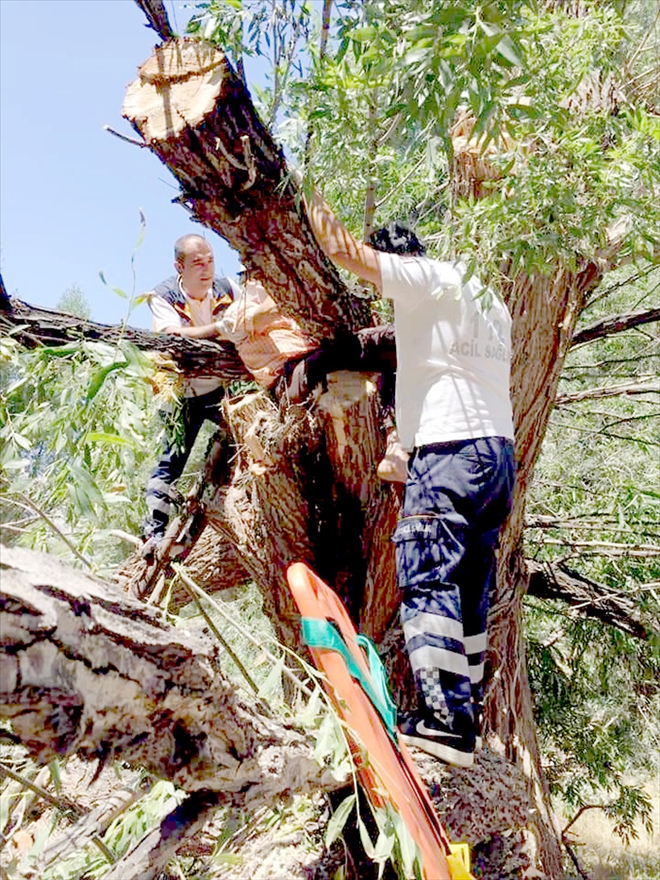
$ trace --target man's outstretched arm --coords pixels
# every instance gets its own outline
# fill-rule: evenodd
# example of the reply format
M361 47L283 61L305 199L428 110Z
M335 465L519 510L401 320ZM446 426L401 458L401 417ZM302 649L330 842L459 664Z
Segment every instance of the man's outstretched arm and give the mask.
M355 239L337 217L322 197L315 190L306 209L316 239L327 256L335 263L374 285L382 293L382 279L379 259L377 251L368 245Z

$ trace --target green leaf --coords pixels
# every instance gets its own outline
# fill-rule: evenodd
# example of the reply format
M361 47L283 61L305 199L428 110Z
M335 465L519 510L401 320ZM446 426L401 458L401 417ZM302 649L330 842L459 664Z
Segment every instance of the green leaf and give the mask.
M102 387L108 375L112 372L126 366L125 360L120 362L115 362L99 370L95 371L90 380L87 392L87 401L91 402Z
M60 794L62 790L62 782L60 770L59 759L53 759L48 765L55 790Z
M142 246L146 233L146 217L141 207L139 213L140 230L134 248L131 261L132 263L136 252Z
M367 829L361 817L358 821L358 825L360 837L363 847L367 856L373 861L375 854L375 850Z
M373 858L375 862L379 863L382 871L385 862L390 858L394 850L395 836L393 833L387 833L385 830L381 829L375 846Z
M296 720L302 727L309 728L314 726L319 714L324 706L322 689L320 687L316 687L310 699L298 715Z
M519 67L523 67L523 61L515 44L511 37L506 34L495 47L498 53L514 66Z
M419 857L417 846L413 838L407 825L399 813L394 812L392 816L394 824L396 835L398 839L404 871L406 877L415 877L415 872L414 868L415 862Z
M86 434L83 442L94 442L98 443L125 446L135 448L135 444L131 441L118 435L101 432L91 432Z
M374 26L367 26L355 29L350 32L350 39L356 42L363 43L371 42L378 33L378 28Z
M2 467L4 471L11 470L20 470L24 468L26 464L26 460L22 459L10 459L10 460L2 462Z
M285 663L285 658L283 654L272 666L265 680L260 686L258 690L258 695L263 698L271 698L280 692L282 681L282 676Z
M329 849L338 838L344 829L347 820L356 802L357 797L354 791L344 799L335 811L329 821L326 829L325 838L326 847Z
M68 355L78 353L81 351L81 347L79 343L71 343L66 345L60 346L46 347L39 349L39 354L51 357L64 357Z
M126 299L127 295L121 288L115 287L109 284L106 279L103 271L99 270L99 276L101 280L104 285L109 287L113 292L122 298Z
M17 433L13 433L11 436L14 443L20 447L28 451L32 448L32 444L26 437L21 434Z

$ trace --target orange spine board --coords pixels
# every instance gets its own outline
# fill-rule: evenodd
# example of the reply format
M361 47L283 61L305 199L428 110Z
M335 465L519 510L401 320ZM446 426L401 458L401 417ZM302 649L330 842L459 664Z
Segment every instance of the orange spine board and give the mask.
M331 686L330 695L339 714L356 735L353 751L357 757L361 746L367 757L368 761L357 759L358 775L373 805L379 807L389 802L402 818L419 848L425 880L452 880L447 861L449 842L434 807L406 746L399 738L396 746L388 733L378 712L360 684L353 679L342 656L333 650L310 647L311 653L317 667L326 674ZM294 563L287 571L288 583L302 616L308 618L330 620L338 629L354 660L366 678L371 679L370 671L363 652L357 642L355 629L343 605L334 591L303 563Z

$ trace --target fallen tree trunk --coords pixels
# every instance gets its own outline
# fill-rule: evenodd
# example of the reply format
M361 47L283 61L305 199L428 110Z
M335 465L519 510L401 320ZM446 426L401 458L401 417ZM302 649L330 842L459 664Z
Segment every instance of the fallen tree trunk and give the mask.
M220 805L254 815L264 806L279 805L289 796L341 788L333 774L314 759L311 742L297 730L260 712L257 704L244 700L218 670L215 646L197 629L169 626L158 613L103 582L48 556L26 550L3 547L0 598L0 716L11 719L13 734L39 763L75 755L85 760L122 761L179 785L188 793L181 804L171 797L167 815L127 853L115 861L106 846L104 853L113 864L106 876L111 880L153 880L184 843L199 832ZM532 809L521 773L505 759L485 749L470 772L454 770L424 755L421 769L436 798L443 819L455 838L471 841L478 864L500 876L505 864L525 867L524 832ZM52 841L41 857L42 867L68 855L92 838L101 841L111 812L137 798L129 792L115 792L106 790L95 813Z
M287 794L337 785L314 759L309 741L299 732L259 713L254 706L245 701L218 669L216 647L197 630L171 627L155 611L131 599L119 590L46 556L31 551L3 547L0 601L0 715L12 720L12 729L39 763L76 754L84 759L121 760L169 780L189 792L214 791L219 802L248 807L252 803L272 802Z

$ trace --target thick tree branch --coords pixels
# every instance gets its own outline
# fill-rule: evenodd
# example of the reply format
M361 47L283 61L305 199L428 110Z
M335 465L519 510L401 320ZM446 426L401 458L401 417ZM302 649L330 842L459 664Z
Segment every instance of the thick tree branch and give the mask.
M565 602L573 609L581 614L591 617L613 626L641 640L648 640L653 632L659 632L656 622L643 620L634 600L623 593L617 593L585 577L563 564L549 564L528 560L527 563L530 574L528 594L540 599L559 599Z
M153 29L160 37L164 41L176 36L169 23L168 15L163 0L134 0L147 18L149 27Z
M129 86L122 112L161 161L169 168L182 187L179 201L197 220L220 234L240 255L247 268L263 282L275 300L313 336L320 338L365 325L370 317L365 305L356 303L315 240L301 204L300 195L288 172L284 156L257 114L247 90L221 51L209 43L191 39L175 39L155 48L153 55L139 69L138 78Z
M660 320L660 307L628 314L609 316L573 334L572 343L573 347L647 324L656 322Z
M106 325L85 320L78 317L48 309L33 307L15 298L8 298L8 309L0 308L0 334L10 334L30 349L40 345L58 346L82 339L117 344L123 340L131 343L142 349L160 352L171 357L179 368L189 376L201 374L218 376L230 380L251 378L232 344L218 340L194 340L167 334L155 334L148 331L117 325Z

